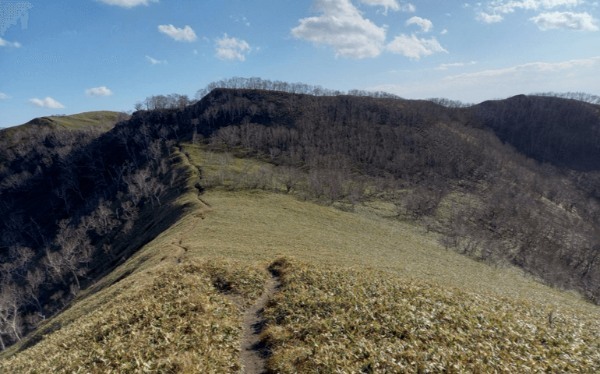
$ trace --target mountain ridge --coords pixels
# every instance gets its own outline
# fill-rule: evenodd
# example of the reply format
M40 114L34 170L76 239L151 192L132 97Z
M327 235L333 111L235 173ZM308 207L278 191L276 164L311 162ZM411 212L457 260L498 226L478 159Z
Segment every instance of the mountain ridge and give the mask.
M77 268L64 267L55 286L42 288L48 294L37 301L45 304L62 289L72 287L59 300L66 305L81 292L78 278L93 280L126 262L140 247L158 237L200 203L187 195L222 189L234 191L264 190L357 212L371 205L387 220L409 221L436 233L442 246L495 266L515 265L555 286L577 290L595 301L600 291L598 268L598 233L594 226L600 219L594 163L570 170L569 166L578 157L551 159L544 165L522 154L517 144L509 146L491 128L476 108L448 108L431 102L346 96L324 97L258 90L216 89L195 104L183 108L139 111L107 132L82 140L48 134L31 147L49 147L30 156L31 169L20 171L21 179L3 179L0 200L3 217L20 208L20 222L1 221L3 264L24 276L37 267L54 273L52 260L65 261L65 233L77 234L90 253L79 274ZM0 160L8 177L17 163L5 163L20 155L3 149ZM33 191L50 180L53 189L39 194L34 202L19 204L32 196ZM21 338L9 322L1 333L10 341ZM552 148L557 135L540 137L541 149ZM26 222L23 238L7 233ZM24 258L15 243L34 251L32 257ZM61 222L44 222L40 216L60 217ZM31 283L14 278L18 287L29 287ZM47 212L35 212L42 202L48 204ZM189 248L180 240L177 253ZM183 192L190 200L177 204ZM47 160L40 168L32 166L39 160ZM534 97L534 102L557 102ZM23 310L35 310L36 306L24 306ZM18 316L10 315L8 321L17 321ZM589 131L596 131L592 122Z

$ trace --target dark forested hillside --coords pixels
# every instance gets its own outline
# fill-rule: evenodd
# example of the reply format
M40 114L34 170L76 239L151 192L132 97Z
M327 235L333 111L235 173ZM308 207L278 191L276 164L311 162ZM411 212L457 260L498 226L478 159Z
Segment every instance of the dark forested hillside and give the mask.
M513 263L550 284L576 290L597 302L600 298L600 214L598 164L600 159L598 107L572 100L553 98L519 97L497 102L487 102L471 108L449 108L427 101L350 96L317 96L261 90L215 89L196 103L178 108L139 111L107 132L55 129L0 132L0 342L4 345L18 340L42 319L63 307L84 286L118 263L158 232L178 216L168 202L178 194L185 171L178 167L178 145L182 142L196 142L216 152L226 152L270 162L279 173L283 191L325 203L342 202L350 206L374 199L383 199L395 205L397 215L391 218L417 221L440 233L445 247L493 264ZM199 191L212 186L197 184Z
M476 117L483 125L492 129L502 141L512 145L521 152L535 160L573 169L587 171L600 169L600 106L580 101L549 97L519 95L505 100L483 102L472 109Z
M176 126L149 126L139 118L122 122L108 132L101 126L64 127L50 126L47 120L33 121L23 127L0 131L0 347L18 340L41 321L62 308L90 281L125 258L160 231L157 227L165 227L169 222L155 220L165 201L178 192L166 190L176 184L178 176L171 153Z

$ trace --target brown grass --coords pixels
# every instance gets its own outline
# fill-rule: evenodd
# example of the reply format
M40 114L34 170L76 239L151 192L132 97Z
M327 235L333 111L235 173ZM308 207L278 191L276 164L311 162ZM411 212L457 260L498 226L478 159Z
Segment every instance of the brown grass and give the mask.
M280 261L278 268L282 279L282 287L269 304L266 313L269 326L264 336L273 351L268 368L279 373L312 372L500 372L510 373L538 371L553 372L592 372L600 368L600 322L592 315L581 315L569 308L549 309L539 304L465 292L451 287L440 287L419 281L402 281L377 271L353 270L334 268L318 268L309 263Z
M48 333L36 346L0 360L0 372L235 372L240 370L239 353L243 311L262 293L269 263L281 276L283 285L265 309L269 325L264 337L273 351L267 365L276 372L428 372L512 372L535 371L564 372L593 372L600 369L599 309L576 295L547 287L511 268L494 268L443 249L434 235L412 224L386 218L387 204L373 200L350 212L302 201L285 194L251 190L214 189L199 197L193 187L199 175L192 165L204 166L206 154L192 151L190 159L179 160L190 169L186 192L179 197L178 204L186 206L188 213L82 296L68 309L42 326ZM252 168L244 166L244 161L230 159L231 175L243 179L243 172L264 166L251 160Z
M240 306L236 305L228 295L234 295L246 305L260 294L267 275L265 271L224 260L168 266L152 275L152 282L141 281L142 285L136 285L140 277L135 277L126 281L126 291L110 300L96 310L45 338L42 342L22 353L0 363L0 372L70 373L75 372L110 373L139 372L187 373L232 372L240 369L238 355L241 330ZM123 285L117 284L112 287L117 288Z

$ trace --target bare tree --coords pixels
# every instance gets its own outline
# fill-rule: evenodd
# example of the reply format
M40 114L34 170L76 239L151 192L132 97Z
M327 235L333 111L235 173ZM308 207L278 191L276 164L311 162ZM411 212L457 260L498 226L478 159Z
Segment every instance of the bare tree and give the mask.
M0 293L0 345L4 351L7 345L2 336L8 335L9 339L20 341L23 326L19 311L21 300L21 294L22 294L14 284L3 284Z
M40 317L45 318L43 308L39 298L40 293L40 289L45 280L45 274L40 268L35 268L28 271L26 275L26 281L24 289L26 297L34 303L38 310Z
M84 228L82 226L75 228L70 225L65 219L59 223L59 231L55 240L55 244L59 249L56 251L47 251L45 262L48 267L57 279L64 280L65 275L71 274L78 290L80 288L80 283L79 278L87 273L88 269L87 266L92 258L93 252L93 248L87 235Z
M160 199L165 189L165 187L157 177L153 175L150 168L146 168L138 170L134 173L127 176L124 179L128 187L128 191L135 205L137 205L145 198L150 199L152 206L156 203L159 207L162 204Z

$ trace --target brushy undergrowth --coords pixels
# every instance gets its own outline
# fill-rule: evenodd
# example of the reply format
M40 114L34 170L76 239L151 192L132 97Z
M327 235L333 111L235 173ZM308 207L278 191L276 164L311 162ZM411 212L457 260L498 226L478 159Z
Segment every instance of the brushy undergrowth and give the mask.
M597 372L600 368L600 322L592 316L585 316L568 310L548 310L546 306L434 286L420 281L400 280L375 271L322 268L284 260L275 263L272 269L281 274L282 286L265 310L269 326L263 337L273 352L268 362L270 370L280 373L313 372L563 372Z
M235 372L241 369L239 358L239 342L242 328L240 308L260 295L267 273L254 268L219 260L196 264L173 265L160 271L151 283L120 295L89 315L50 335L33 347L0 363L0 372L7 373L122 373L135 372L186 373L214 373ZM241 301L242 305L237 305L232 296Z

